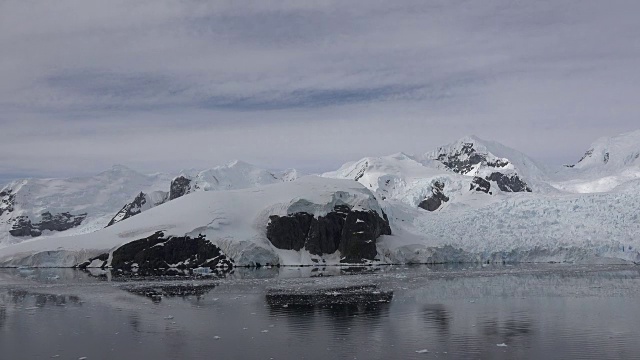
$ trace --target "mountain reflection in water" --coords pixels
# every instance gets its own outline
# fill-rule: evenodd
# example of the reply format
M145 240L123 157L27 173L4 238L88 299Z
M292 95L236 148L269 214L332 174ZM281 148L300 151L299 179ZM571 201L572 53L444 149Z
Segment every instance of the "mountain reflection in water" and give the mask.
M224 277L117 278L64 269L0 270L0 348L5 359L58 357L63 358L114 359L152 358L156 359L261 358L297 358L314 359L337 358L384 359L394 358L501 359L578 359L635 358L640 351L637 335L640 331L640 270L636 267L516 266L510 267L395 267L349 270L340 268L235 270Z

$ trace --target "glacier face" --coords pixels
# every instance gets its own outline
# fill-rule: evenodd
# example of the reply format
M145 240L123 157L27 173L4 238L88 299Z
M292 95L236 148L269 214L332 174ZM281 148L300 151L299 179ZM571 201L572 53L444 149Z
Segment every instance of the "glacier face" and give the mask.
M336 171L300 178L295 170L276 173L237 161L205 171L182 171L178 176L142 175L120 167L92 178L64 180L31 180L12 183L0 191L0 218L4 227L0 244L14 244L0 249L0 265L74 265L131 241L162 231L171 236L206 237L239 265L272 264L296 265L339 264L340 253L317 255L302 249L298 251L275 248L266 237L270 217L304 213L324 217L337 206L346 204L355 210L374 211L388 216L392 234L375 239L378 262L395 263L472 262L640 262L640 219L638 213L640 178L640 131L615 137L597 140L578 164L557 169L539 164L525 155L498 143L469 136L430 152L415 156L402 153L380 157L369 157L345 164ZM9 235L11 221L26 214L33 224L40 224L45 212L88 216L79 226L61 232L43 231L39 239L18 243L31 237L19 238Z

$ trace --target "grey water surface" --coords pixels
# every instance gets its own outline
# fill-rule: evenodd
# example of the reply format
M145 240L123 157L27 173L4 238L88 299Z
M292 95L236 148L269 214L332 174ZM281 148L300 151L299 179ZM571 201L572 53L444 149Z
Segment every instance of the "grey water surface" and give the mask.
M640 353L640 266L525 265L519 266L460 266L399 266L359 269L330 268L320 269L304 268L238 269L222 278L118 278L100 270L92 273L68 269L0 269L0 359L202 359L638 359ZM356 295L346 292L345 287L364 292Z

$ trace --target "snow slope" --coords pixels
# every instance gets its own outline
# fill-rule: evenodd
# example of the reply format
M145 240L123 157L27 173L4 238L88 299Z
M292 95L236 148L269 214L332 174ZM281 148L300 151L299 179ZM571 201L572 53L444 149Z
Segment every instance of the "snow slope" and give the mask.
M439 147L437 150L425 153L417 158L426 165L438 164L436 165L441 168L447 168L442 159L447 159L453 156L460 160L467 160L471 156L475 155L480 157L483 161L478 164L473 166L467 171L460 171L459 173L469 176L486 176L493 172L498 171L507 174L516 174L523 178L530 187L537 192L549 190L547 183L547 169L542 165L520 152L497 142L484 140L476 136L466 136L449 144Z
M582 159L576 164L559 170L553 175L552 186L563 191L579 193L607 192L624 183L640 178L640 130L626 133L613 137L606 137L596 140L586 152Z
M532 193L511 194L498 201L484 204L473 209L448 209L442 212L424 213L417 209L404 206L384 206L391 222L402 229L394 228L396 236L388 237L381 245L391 262L439 262L443 261L486 262L594 262L640 262L640 215L637 210L640 199L637 190L640 186L639 180L607 193L583 194L544 195Z
M88 214L79 226L64 231L64 235L88 233L95 231L105 226L122 205L133 198L141 189L152 191L162 189L172 178L166 174L145 175L118 164L109 170L94 176L65 179L27 179L14 181L5 186L1 192L12 194L3 198L11 198L11 211L4 211L0 216L0 246L4 246L22 241L29 238L11 236L9 232L17 216L27 216L34 223L40 221L44 212L55 214L66 212L73 214ZM60 234L54 232L45 231L42 236L55 236Z
M375 210L381 215L381 208L371 192L356 182L308 176L295 181L239 190L192 193L151 209L131 218L90 234L65 237L35 239L0 249L0 264L7 266L73 266L128 242L149 236L157 231L163 231L166 236L185 236L195 237L202 234L219 247L239 265L262 263L297 265L310 263L311 256L304 251L280 250L273 247L266 237L266 227L270 215L283 215L304 212L318 216L326 215L337 205L345 204L352 206L354 210ZM329 262L339 262L339 253L327 258Z
M95 176L66 179L28 179L14 181L0 190L0 247L21 242L32 238L32 236L12 236L10 232L21 217L25 217L33 224L39 223L43 218L43 213L48 212L52 214L68 213L72 215L86 215L79 225L63 231L43 231L40 236L45 237L66 236L93 232L113 223L169 201L170 188L176 177L166 174L145 175L118 164L111 169ZM189 189L185 189L186 193L197 191L213 191L248 188L262 185L295 180L299 174L292 169L280 173L268 171L242 161L233 161L225 165L202 171L182 171L179 176L190 179Z
M287 170L282 173L275 173L238 160L234 160L225 165L216 167L202 171L182 171L179 176L182 176L191 180L190 189L188 192L199 191L212 191L242 189L288 181L294 181L297 177L297 172L291 169Z
M432 193L435 181L444 182L444 193L451 198L452 202L468 193L471 178L441 169L435 166L430 167L424 165L411 156L403 153L383 157L368 157L355 162L347 163L336 171L322 174L323 177L355 180L371 190L382 200L396 200L412 207L417 207L419 203Z

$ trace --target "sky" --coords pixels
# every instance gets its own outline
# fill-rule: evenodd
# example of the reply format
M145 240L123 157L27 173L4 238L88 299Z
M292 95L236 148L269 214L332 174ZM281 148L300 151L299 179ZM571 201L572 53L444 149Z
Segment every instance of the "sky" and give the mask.
M511 146L540 161L552 164L575 163L596 138L640 129L640 20L640 2L633 0L522 0L276 1L58 0L54 1L0 0L0 182L21 177L62 177L92 174L120 164L145 172L174 172L188 168L204 169L239 159L271 169L298 168L308 172L334 170L346 161L401 152L420 154L469 134Z

